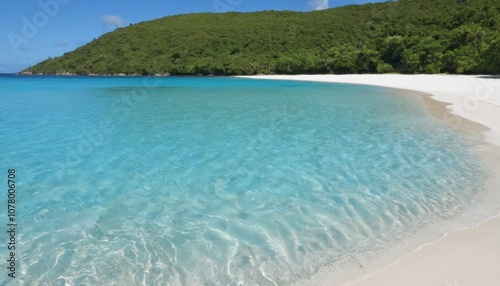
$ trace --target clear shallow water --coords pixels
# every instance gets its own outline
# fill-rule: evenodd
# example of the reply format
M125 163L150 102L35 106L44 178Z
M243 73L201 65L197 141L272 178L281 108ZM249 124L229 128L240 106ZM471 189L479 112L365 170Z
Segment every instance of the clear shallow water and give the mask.
M312 276L323 266L340 273L359 265L359 259L392 246L418 230L459 214L483 187L488 173L468 147L470 143L427 114L418 97L403 95L392 90L362 86L220 78L94 78L0 77L0 165L3 169L16 168L18 175L19 271L19 278L8 285L44 283L54 285L260 285L288 285ZM5 262L0 263L0 284L7 284Z

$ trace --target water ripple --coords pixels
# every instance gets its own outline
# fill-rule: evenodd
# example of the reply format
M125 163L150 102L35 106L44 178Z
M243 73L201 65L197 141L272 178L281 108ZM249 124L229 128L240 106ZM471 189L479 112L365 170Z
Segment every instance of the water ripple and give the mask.
M14 122L19 133L10 146L0 142L4 155L0 160L2 166L14 162L20 174L23 198L19 203L23 229L19 240L23 264L18 283L23 285L289 285L313 277L323 266L338 274L360 266L360 258L377 250L388 249L418 229L431 227L434 222L450 219L459 214L483 188L488 173L470 150L466 141L426 114L416 98L399 96L384 89L304 83L242 81L236 86L233 79L164 79L158 88L141 89L132 78L113 88L112 82L81 82L80 92L67 96L75 87L48 96L47 103L27 104L25 112L16 113L0 108L9 120L0 122L1 133L12 132ZM118 96L130 104L116 112L112 105ZM100 134L99 124L110 121L114 127ZM64 108L54 110L48 106L52 102L64 102ZM147 93L147 100L137 101L131 94ZM1 270L0 284L5 284L5 270ZM87 130L96 137L90 140Z

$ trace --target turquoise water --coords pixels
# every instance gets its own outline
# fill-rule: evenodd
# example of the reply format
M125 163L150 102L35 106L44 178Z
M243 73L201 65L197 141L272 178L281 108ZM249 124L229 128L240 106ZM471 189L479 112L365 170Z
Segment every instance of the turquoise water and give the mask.
M451 219L468 206L485 183L487 171L469 148L471 143L428 114L418 98L387 89L363 86L221 78L116 78L4 77L0 78L0 165L1 169L15 168L17 173L18 279L7 278L5 258L0 264L0 285L55 285L289 285L311 277L323 266L335 274L360 265L353 262L394 245L437 221ZM6 192L2 192L2 205L6 205ZM8 255L4 247L0 256Z

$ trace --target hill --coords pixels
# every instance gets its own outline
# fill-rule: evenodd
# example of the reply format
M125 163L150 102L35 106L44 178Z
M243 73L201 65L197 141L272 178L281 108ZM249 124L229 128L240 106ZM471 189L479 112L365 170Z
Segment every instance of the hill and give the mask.
M117 74L226 75L318 73L384 73L389 72L412 73L471 73L500 74L500 1L482 0L401 0L374 4L354 5L314 12L268 11L250 13L198 14L172 16L120 28L60 57L46 60L22 72L29 73L55 74L66 72L80 74Z

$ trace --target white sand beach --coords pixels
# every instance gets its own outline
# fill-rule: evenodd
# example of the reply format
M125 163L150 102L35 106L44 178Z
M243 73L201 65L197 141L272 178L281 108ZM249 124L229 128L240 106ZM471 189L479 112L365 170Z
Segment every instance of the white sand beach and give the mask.
M488 199L496 213L492 214L491 218L475 226L453 230L437 241L431 241L388 265L384 265L360 278L344 285L361 286L403 286L496 286L500 285L500 224L500 199ZM443 119L460 128L470 128L471 122L476 122L472 128L481 135L486 143L482 147L481 155L494 175L494 179L487 188L492 198L500 198L500 130L500 77L449 75L407 75L388 74L384 75L308 75L286 76L253 76L249 78L312 81L338 83L361 84L409 90L430 94L432 99L447 103L448 110L438 109ZM449 118L450 112L458 117Z

